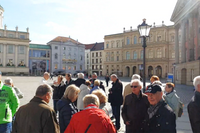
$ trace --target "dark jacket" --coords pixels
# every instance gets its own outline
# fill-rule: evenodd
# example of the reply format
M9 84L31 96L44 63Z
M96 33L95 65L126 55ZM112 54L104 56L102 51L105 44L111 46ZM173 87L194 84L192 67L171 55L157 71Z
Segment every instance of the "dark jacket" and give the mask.
M80 88L81 84L85 84L85 81L87 80L79 78L75 80L74 83L78 88L79 86Z
M115 83L113 81L112 86L112 87L109 91L108 100L111 104L113 106L118 106L123 104L123 98L122 94L123 90L123 86L120 80L118 78Z
M65 83L66 84L66 88L70 85L74 84L74 82L71 78L68 84L67 80Z
M105 79L107 82L110 80L109 76L106 76Z
M53 91L53 98L54 100L58 100L61 99L64 94L65 90L66 90L66 86L64 82L62 82L58 85L52 85Z
M172 109L167 105L165 101L162 101L161 105L160 106L153 117L150 119L149 120L149 116L147 113L145 120L143 121L143 125L142 129L144 133L176 133L176 118L175 114L174 114Z
M73 114L77 113L78 111L74 104L68 99L64 98L62 98L62 99L58 101L57 105L57 109L59 112L59 119L60 129L60 133L64 133L65 130L70 122L71 118L72 118Z
M199 133L200 131L200 93L196 91L195 94L191 100L187 107L190 121L193 132L194 133Z
M13 129L12 133L60 133L60 131L59 127L54 110L43 100L37 97L34 97L29 103L25 105L20 107L16 114L15 120L13 125Z
M125 125L128 120L130 123L130 125L126 125L126 133L133 133L141 132L142 124L145 118L145 114L147 113L147 110L149 106L149 103L146 95L141 92L140 93L139 97L133 93L126 96L124 104L122 110L122 117L124 121Z

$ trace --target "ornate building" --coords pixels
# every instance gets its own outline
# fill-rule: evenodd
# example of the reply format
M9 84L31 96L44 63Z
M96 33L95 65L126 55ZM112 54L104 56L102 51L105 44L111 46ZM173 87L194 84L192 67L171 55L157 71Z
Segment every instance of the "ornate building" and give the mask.
M106 35L104 38L104 42L103 65L103 75L108 74L116 73L118 76L129 77L135 74L140 74L142 77L143 71L143 52L142 41L139 37L139 32L131 27L130 30L125 30L125 27L123 33L116 34L110 35ZM160 76L158 77L165 78L167 75L167 73L172 73L173 69L174 57L175 59L174 42L175 31L173 26L166 26L163 21L162 25L155 25L151 29L150 33L150 37L147 41L146 56L146 77L150 76L154 74Z
M174 25L175 29L175 51L177 51L175 55L175 61L176 65L175 72L176 70L175 78L175 82L178 83L183 84L192 85L193 78L198 75L200 75L200 23L200 0L178 0L176 4L175 8L171 17L171 21L175 23Z

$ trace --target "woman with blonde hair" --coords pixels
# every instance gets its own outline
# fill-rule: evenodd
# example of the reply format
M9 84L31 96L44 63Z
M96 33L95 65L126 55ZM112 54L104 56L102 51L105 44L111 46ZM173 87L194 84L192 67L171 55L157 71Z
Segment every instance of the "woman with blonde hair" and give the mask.
M72 118L73 114L77 113L78 111L76 107L73 102L76 101L77 98L80 91L80 90L77 86L73 85L69 85L66 89L63 96L61 100L58 101L57 105L57 109L59 112L59 121L60 129L60 133L63 133L67 127L70 122L71 118Z
M94 90L99 90L100 88L99 89L100 83L100 81L96 79L94 82L94 86L90 91L90 93L91 95Z

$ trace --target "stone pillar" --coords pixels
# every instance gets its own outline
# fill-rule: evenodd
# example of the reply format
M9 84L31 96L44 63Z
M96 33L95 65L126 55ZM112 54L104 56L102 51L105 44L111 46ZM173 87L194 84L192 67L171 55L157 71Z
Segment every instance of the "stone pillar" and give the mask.
M185 28L185 21L186 20L182 21L181 26L181 37L182 35L181 40L181 62L186 62L186 53L185 40L186 36L185 33L186 35L185 31L186 33Z
M129 77L132 77L133 73L133 66L130 66L130 70Z
M177 25L175 28L175 63L178 64L179 62L179 28ZM155 73L154 72L154 74L155 74Z
M16 67L17 67L19 62L18 61L18 44L13 45L15 46L15 54L14 52L15 58L15 64L14 62L15 66Z
M26 67L29 67L29 46L26 46Z
M194 53L195 55L194 50L194 35L193 28L194 30L193 25L193 14L190 14L189 23L189 60L194 60Z
M4 67L5 67L7 62L6 63L7 57L6 59L7 49L7 44L3 44L3 50L4 48L3 53L3 62L2 62Z

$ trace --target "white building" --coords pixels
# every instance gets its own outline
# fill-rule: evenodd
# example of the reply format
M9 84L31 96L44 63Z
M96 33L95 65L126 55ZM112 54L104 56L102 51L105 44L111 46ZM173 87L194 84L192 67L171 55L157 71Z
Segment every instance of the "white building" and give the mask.
M92 71L91 58L91 53L90 55L91 50L94 46L96 44L86 44L85 47L85 69L88 74L88 75L92 75Z

